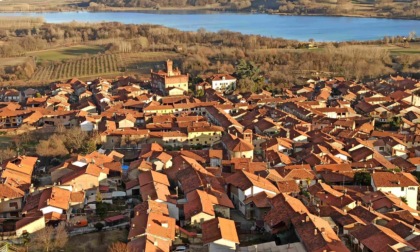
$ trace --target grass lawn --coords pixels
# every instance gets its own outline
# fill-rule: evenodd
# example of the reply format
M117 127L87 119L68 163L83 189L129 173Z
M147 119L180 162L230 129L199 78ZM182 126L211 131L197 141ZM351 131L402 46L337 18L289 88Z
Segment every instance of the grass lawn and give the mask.
M117 230L105 231L86 234L79 235L70 237L68 242L64 251L69 252L85 252L106 251L109 245L115 242L122 241L122 242L126 241L128 234L126 229L121 230Z
M34 52L27 53L28 56L32 56L36 57L39 61L57 61L75 58L80 57L86 54L92 55L104 52L104 48L100 46L92 45L82 45L80 46L75 46L56 49L38 51Z
M13 136L7 135L0 135L0 148L7 148L12 146L13 140Z

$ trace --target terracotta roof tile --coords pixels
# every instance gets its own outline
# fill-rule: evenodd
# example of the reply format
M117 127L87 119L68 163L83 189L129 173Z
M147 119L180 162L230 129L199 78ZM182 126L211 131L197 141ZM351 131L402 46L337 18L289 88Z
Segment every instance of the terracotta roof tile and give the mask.
M203 232L202 238L204 244L208 244L222 239L239 244L239 240L234 221L218 217L208 221L202 223L202 234Z

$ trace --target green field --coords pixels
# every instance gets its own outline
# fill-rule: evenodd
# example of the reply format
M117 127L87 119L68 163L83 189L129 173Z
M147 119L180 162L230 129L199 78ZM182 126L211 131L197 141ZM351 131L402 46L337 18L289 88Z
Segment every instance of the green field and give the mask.
M101 46L93 46L83 45L81 46L75 46L63 48L39 51L27 53L28 56L32 56L36 57L37 61L41 62L44 61L59 61L81 57L87 55L93 55L104 52L104 48Z
M105 74L113 74L118 75L121 69L124 65L122 62L121 55L117 54L102 54L93 56L74 59L69 59L68 61L61 63L51 63L46 66L40 66L32 77L30 81L37 82L46 82L58 80L62 80L74 77L89 77L87 76L97 77L101 76Z

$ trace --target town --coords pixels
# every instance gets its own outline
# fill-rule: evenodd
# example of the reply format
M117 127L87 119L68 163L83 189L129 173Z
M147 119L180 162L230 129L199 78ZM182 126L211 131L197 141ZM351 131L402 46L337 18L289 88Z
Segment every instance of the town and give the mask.
M76 77L65 82L55 82L44 88L3 88L0 92L1 173L0 196L0 246L15 251L23 247L27 251L53 251L79 245L69 243L73 237L123 230L126 236L107 245L108 251L241 251L338 251L420 251L420 219L418 207L418 195L420 171L420 81L410 77L391 75L366 82L348 80L340 76L307 78L305 84L281 88L276 91L237 92L238 78L234 73L214 74L191 86L189 73L182 73L172 60L167 60L163 69L152 69L148 80L125 76L108 79L99 78L84 82Z

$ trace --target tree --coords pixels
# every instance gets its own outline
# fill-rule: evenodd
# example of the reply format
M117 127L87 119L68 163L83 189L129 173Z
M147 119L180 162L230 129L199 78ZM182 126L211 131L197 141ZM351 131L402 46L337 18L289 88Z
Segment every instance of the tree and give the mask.
M64 156L68 154L69 153L62 139L56 134L54 134L46 140L41 140L37 146L36 147L36 152L39 156L50 157Z
M80 150L82 154L88 154L93 152L96 151L96 144L94 140L90 139L89 139L85 141L84 141L82 145Z
M238 83L238 87L240 91L248 91L255 92L261 89L261 86L263 82L263 77L260 70L255 64L254 62L244 60L240 60L236 67L236 71L235 72L239 79Z
M68 234L65 228L65 224L64 223L60 223L55 229L54 246L54 248L64 248L68 241Z
M103 223L99 222L98 222L94 224L94 227L99 231L101 231L103 229L104 225Z
M261 72L254 62L250 61L242 60L240 60L236 67L236 72L235 72L240 79L248 79L254 82L261 82L263 81L263 77L261 76Z
M368 172L356 172L354 178L355 184L364 185L371 185L371 174Z
M122 242L116 242L108 246L108 252L126 252L127 250L127 244Z
M65 224L61 223L55 228L51 226L48 226L41 230L35 233L32 240L31 241L39 250L48 252L62 248L65 246L68 240L68 236L67 232L65 228Z
M4 160L9 159L15 157L17 153L16 152L16 151L10 148L5 148L7 149L0 149L0 162L1 164Z
M64 142L67 149L71 154L73 151L81 149L84 146L87 136L86 132L82 131L80 127L72 127L72 128L65 130L63 133L65 140Z

